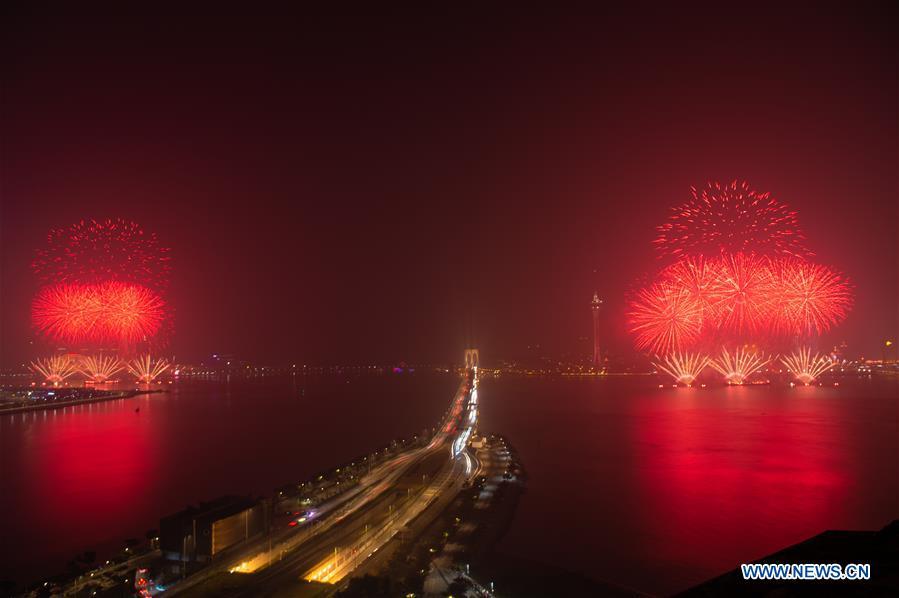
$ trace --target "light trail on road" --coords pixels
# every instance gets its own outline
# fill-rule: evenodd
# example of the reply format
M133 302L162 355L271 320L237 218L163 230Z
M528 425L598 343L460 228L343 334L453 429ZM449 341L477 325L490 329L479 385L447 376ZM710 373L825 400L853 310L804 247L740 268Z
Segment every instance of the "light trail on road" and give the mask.
M299 578L332 583L337 583L389 543L400 530L430 507L440 497L443 502L452 488L461 489L462 483L475 472L475 462L466 449L477 423L477 374L475 369L470 377L462 382L452 401L445 420L426 446L409 450L387 461L360 478L357 486L317 506L315 519L311 524L283 529L273 536L257 542L226 562L201 572L172 588L173 593L194 585L192 578L199 582L217 572L231 571L237 574L255 572L253 590L237 591L235 595L252 595L262 587L273 588ZM411 486L397 504L388 502L391 490L418 476L417 469L431 463L428 467L436 466L444 449L449 453L429 484L411 494ZM362 537L355 536L361 528L365 530Z

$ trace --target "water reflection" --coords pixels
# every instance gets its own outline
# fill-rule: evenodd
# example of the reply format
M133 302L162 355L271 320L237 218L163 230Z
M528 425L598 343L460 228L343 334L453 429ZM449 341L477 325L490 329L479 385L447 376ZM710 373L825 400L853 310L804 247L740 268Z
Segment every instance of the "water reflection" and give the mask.
M313 376L298 383L290 376L249 381L185 381L165 388L167 392L0 417L0 539L17 538L16 542L0 542L0 578L26 579L64 570L66 561L85 549L117 550L126 537L143 537L147 530L157 527L159 518L191 503L229 493L270 494L274 488L361 455L396 438L416 433L438 420L459 382L454 376L363 376L348 385L342 376Z
M899 515L899 471L895 470L899 447L899 408L896 381L848 382L839 387L736 387L659 389L647 379L610 379L585 382L558 380L508 380L484 384L481 418L483 428L501 430L519 450L529 474L529 488L501 548L522 558L542 558L555 565L651 593L672 593L737 566L740 562L778 550L827 529L878 529Z
M762 390L767 396L759 400L759 388L733 387L710 391L683 388L670 391L668 399L638 401L633 431L639 456L641 509L644 514L644 532L656 546L654 558L673 565L670 575L674 576L685 567L700 572L693 581L716 572L715 565L762 555L840 523L849 491L858 484L852 462L855 457L839 423L848 402L828 400L829 389Z

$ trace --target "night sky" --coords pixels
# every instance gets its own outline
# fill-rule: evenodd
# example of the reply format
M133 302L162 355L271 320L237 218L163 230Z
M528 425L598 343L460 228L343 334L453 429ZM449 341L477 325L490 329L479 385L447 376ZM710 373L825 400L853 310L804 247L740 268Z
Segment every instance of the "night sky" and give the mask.
M888 3L844 3L840 11L815 4L743 15L720 9L554 14L470 7L444 13L312 14L277 19L214 15L99 19L16 13L2 18L2 211L0 215L0 365L11 368L48 350L29 328L29 303L37 287L29 263L48 230L89 218L123 217L137 221L172 248L173 272L167 298L175 310L175 330L167 353L188 361L221 351L266 363L457 361L468 342L479 346L486 362L529 354L526 346L540 344L543 354L590 350L579 338L590 334L589 300L595 287L605 299L606 347L620 356L635 356L622 321L625 293L659 264L650 241L671 206L689 199L689 186L741 178L797 209L817 260L845 272L855 284L856 308L824 342L848 341L850 354L879 357L882 340L897 334L899 107L896 22Z

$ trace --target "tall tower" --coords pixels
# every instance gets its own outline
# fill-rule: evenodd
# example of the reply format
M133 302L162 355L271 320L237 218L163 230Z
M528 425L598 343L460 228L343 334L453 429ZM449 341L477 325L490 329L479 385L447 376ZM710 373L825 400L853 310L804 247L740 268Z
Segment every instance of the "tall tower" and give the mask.
M598 297L598 293L594 292L593 298L591 302L591 308L593 319L593 353L592 364L595 370L600 370L602 366L599 335L599 328L600 316L599 316L603 301Z

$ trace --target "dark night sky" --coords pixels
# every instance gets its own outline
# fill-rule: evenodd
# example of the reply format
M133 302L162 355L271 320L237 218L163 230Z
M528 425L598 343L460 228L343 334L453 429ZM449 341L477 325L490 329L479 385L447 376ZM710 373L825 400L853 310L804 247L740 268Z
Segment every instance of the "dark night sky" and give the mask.
M177 310L171 352L191 360L219 350L266 362L449 361L473 338L487 358L517 356L532 342L551 353L578 349L577 337L589 333L589 299L594 286L607 298L608 345L619 354L631 351L621 320L624 294L635 279L657 265L650 241L670 206L688 198L690 184L741 178L797 208L817 258L847 273L856 285L857 307L830 340L848 340L852 353L878 354L879 343L897 331L897 170L899 147L896 21L887 4L844 3L841 11L816 5L743 14L705 10L561 15L469 8L446 14L314 15L265 19L222 16L90 19L18 13L3 17L0 363L10 367L42 350L29 342L28 303L37 286L28 264L49 229L85 218L126 217L144 224L173 249L174 270L168 298Z

